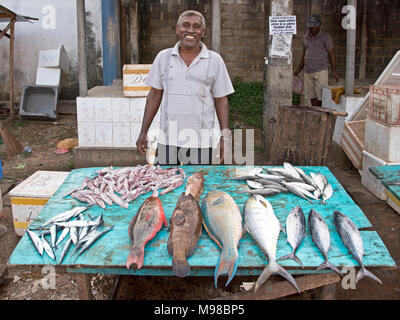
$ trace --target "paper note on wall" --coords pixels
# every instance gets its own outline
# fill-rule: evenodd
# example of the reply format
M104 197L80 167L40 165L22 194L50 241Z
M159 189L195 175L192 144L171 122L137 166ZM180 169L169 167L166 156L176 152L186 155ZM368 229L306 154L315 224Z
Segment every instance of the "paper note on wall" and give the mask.
M270 35L283 34L290 35L297 34L297 27L296 16L270 16L269 19L269 31Z
M289 58L292 56L291 49L292 39L292 35L290 34L275 34L273 36L270 53L270 56L281 57L285 57Z

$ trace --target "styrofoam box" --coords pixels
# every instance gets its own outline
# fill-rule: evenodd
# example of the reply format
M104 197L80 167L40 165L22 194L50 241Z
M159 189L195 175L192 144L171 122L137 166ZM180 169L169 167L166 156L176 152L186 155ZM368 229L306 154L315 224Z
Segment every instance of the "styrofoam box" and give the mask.
M39 213L47 202L62 184L70 172L42 171L37 171L32 175L21 183L19 185L9 192L12 210L15 232L22 237L31 222Z
M360 121L350 121L344 124L340 145L350 160L357 169L360 170L362 169L362 152L365 148L365 119Z
M65 71L66 71L68 66L67 55L63 45L60 45L57 49L47 50L43 50L39 51L39 54L38 67L49 68L60 68Z
M146 79L151 67L151 64L135 64L131 65L124 65L123 70L123 86L124 96L131 97L146 97L151 88L145 83Z
M37 70L36 76L36 80L35 84L38 85L60 86L61 76L61 69L59 68L46 68L38 67Z
M400 162L400 126L386 126L368 117L366 120L365 143L366 143L365 148L368 152L386 161L391 162Z
M389 206L391 206L399 215L400 213L400 202L390 191L386 189L387 198L387 202Z
M382 183L380 179L376 178L369 170L370 167L384 166L395 165L400 165L400 162L387 162L379 158L364 150L363 153L363 165L361 173L361 181L362 185L372 192L375 196L381 200L386 201L387 199L386 189Z

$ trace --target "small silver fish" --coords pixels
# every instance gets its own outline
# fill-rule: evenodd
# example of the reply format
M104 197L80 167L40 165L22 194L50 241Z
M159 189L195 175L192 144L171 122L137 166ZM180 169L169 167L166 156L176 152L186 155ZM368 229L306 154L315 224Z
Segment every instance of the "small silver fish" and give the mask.
M61 264L64 258L69 250L70 247L73 242L71 237L67 242L63 249L60 259L58 263L59 264Z
M52 218L44 223L41 227L42 228L43 228L56 222L60 222L69 220L70 219L71 219L87 209L87 207L76 207L74 208L66 211Z
M365 268L363 261L364 250L363 243L360 233L353 221L345 215L338 211L334 211L334 222L337 230L344 244L354 257L361 267L361 269L358 273L356 279L356 283L362 279L366 276L382 284L381 280L378 278Z
M258 189L242 191L245 193L254 194L265 196L273 196L281 193L281 191L277 189L270 187L272 188Z
M337 267L332 264L328 261L328 252L330 248L330 236L329 229L325 221L319 213L312 209L311 210L308 217L308 224L310 228L313 242L317 245L325 260L316 270L319 271L328 268L332 270L341 276L343 275L337 268Z
M323 191L322 198L323 196L323 198L322 202L324 203L331 198L333 194L333 190L332 185L328 183L325 187Z
M41 256L43 256L43 249L44 251L43 245L38 235L34 232L27 229L26 232L34 245L36 249Z
M90 246L94 243L101 237L105 234L112 230L113 227L112 227L108 229L105 229L100 232L95 236L86 242L84 246L81 249L81 250L78 255L75 259L74 262L75 262L78 257L88 250Z
M277 261L292 259L304 268L302 263L298 257L296 256L296 252L305 236L306 222L304 214L300 206L298 206L290 211L286 220L286 230L288 242L292 246L293 250L291 254L285 256L278 259Z
M56 243L56 246L58 246L68 234L70 230L70 228L64 228Z
M252 180L247 180L246 182L249 187L255 189L260 189L264 188L263 184Z
M54 252L52 248L42 234L41 240L43 247L48 256L53 260L56 261Z

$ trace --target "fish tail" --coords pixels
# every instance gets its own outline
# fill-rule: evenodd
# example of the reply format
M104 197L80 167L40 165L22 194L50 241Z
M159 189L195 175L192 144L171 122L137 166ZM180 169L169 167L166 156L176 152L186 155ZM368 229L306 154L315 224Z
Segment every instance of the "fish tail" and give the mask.
M296 255L293 251L291 254L284 256L276 260L278 261L287 260L287 259L291 259L295 261L297 263L304 269L304 267L301 261Z
M330 263L330 262L326 260L319 266L318 265L317 271L320 271L328 268L335 272L342 277L343 277L343 275L341 271L334 265Z
M190 274L191 270L190 266L187 260L185 259L181 259L173 258L172 260L172 264L173 272L176 276L182 278L187 276Z
M226 286L228 285L234 276L237 270L238 264L238 259L239 257L236 249L236 254L227 254L227 253L223 251L220 256L216 266L214 276L215 288L217 288L218 277L223 274L227 274L228 275L228 279L225 285Z
M132 264L136 265L136 268L139 269L142 267L144 258L144 250L136 247L137 248L132 248L131 252L129 254L127 259L126 264L127 269L129 269Z
M365 277L368 277L382 284L381 280L377 277L374 275L363 266L362 266L360 271L358 273L356 279L356 283L359 283L357 282Z
M267 265L258 279L255 286L255 293L263 283L273 274L279 274L292 284L298 292L298 293L302 293L301 292L295 280L285 269L275 262L272 262Z

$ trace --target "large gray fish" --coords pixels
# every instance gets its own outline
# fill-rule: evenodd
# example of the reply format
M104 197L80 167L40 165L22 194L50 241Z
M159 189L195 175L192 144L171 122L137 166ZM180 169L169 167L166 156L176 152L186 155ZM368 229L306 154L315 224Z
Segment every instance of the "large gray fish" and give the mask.
M316 270L319 271L328 268L332 270L341 276L344 276L335 266L328 261L328 252L330 248L330 235L328 227L325 221L318 212L312 209L311 210L308 217L308 224L310 228L313 242L317 245L325 260Z
M363 247L363 241L360 234L358 229L354 223L345 215L338 211L334 211L334 222L337 230L343 242L348 249L357 261L361 267L361 269L358 273L356 279L356 283L362 279L366 276L382 284L379 278L378 278L365 268L363 261L364 248Z
M253 238L264 253L268 258L268 265L267 265L258 279L255 286L255 291L273 274L278 274L282 276L292 284L300 294L300 290L294 278L282 267L276 262L276 251L277 243L281 227L279 221L276 217L269 201L259 195L255 195L247 200L244 209L245 228Z
M291 210L286 220L286 227L287 237L289 244L293 247L293 252L290 254L282 257L277 260L278 261L289 259L293 259L295 261L304 268L302 263L299 258L295 254L297 250L305 236L306 222L304 214L300 206L298 206Z

